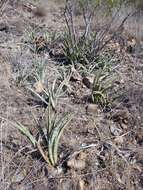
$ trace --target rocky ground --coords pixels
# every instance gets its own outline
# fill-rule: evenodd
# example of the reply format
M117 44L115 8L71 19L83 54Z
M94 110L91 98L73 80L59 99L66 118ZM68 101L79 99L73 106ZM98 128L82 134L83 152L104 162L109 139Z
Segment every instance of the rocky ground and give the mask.
M91 88L93 81L93 74L89 73L89 68L85 68L88 74L84 76L81 68L73 69L66 87L66 93L60 97L58 102L57 111L61 116L64 113L72 113L72 120L62 135L59 145L59 163L63 163L62 167L62 171L49 167L32 147L26 137L20 134L18 130L11 125L10 121L16 121L29 128L36 136L35 121L42 117L45 111L45 105L26 88L31 87L38 93L41 93L40 85L30 78L34 69L44 66L45 75L43 85L52 84L55 79L60 77L60 71L66 71L70 66L61 65L54 57L56 53L51 56L46 48L39 53L35 52L35 42L34 46L29 42L32 38L32 35L38 36L42 36L46 33L51 33L55 31L58 33L64 32L64 21L62 15L63 4L52 1L48 2L46 8L41 14L41 10L37 9L34 1L26 2L22 1L11 1L4 7L2 15L0 19L0 118L0 140L1 144L0 149L1 160L0 165L0 186L2 190L14 190L18 189L23 190L46 190L44 189L56 190L60 189L65 190L75 189L86 190L98 189L115 190L126 190L124 189L141 190L143 187L143 133L142 129L143 125L143 63L141 54L131 53L127 51L127 47L121 48L115 41L111 41L102 53L103 57L110 68L116 76L111 94L116 97L111 106L104 107L94 104L90 101ZM46 123L44 120L40 122L42 126ZM52 49L52 52L56 50Z

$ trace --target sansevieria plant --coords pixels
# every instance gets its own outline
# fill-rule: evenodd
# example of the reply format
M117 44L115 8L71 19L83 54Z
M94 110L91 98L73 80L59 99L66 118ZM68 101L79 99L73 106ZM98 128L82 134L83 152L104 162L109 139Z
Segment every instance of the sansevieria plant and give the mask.
M93 103L99 104L103 106L107 105L109 103L108 96L108 91L109 91L113 88L113 84L116 78L116 77L111 75L110 73L106 73L105 71L100 69L95 75L92 87L92 90L91 95Z
M49 104L47 109L45 113L46 113L46 125L43 127L39 124L38 123L36 127L38 131L38 137L37 139L37 135L32 134L29 129L20 123L11 121L7 121L13 126L17 128L23 135L27 137L32 144L34 148L36 148L43 158L48 164L50 166L57 167L58 165L58 147L60 138L65 128L69 123L71 120L71 115L67 113L60 117L59 117L58 113L56 113L52 108L51 103L49 100Z

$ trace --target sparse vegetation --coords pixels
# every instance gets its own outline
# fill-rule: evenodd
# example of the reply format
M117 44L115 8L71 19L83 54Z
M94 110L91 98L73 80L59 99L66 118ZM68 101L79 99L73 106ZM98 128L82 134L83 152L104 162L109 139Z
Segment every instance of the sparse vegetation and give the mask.
M104 85L102 84L106 77L105 75L102 75L102 71L99 70L97 74L95 74L94 80L93 82L92 93L91 97L92 95L92 101L97 104L106 105L108 101L107 98L108 100L107 95L107 90L112 87L108 83L109 87L107 87L105 83Z
M66 1L65 11L64 13L67 30L67 31L63 37L63 52L67 62L76 65L80 63L81 64L96 64L96 62L95 61L99 53L112 39L116 33L122 32L121 28L126 21L129 15L122 21L116 30L112 35L109 35L110 27L111 29L112 23L116 18L120 9L121 5L124 2L120 1L111 1L107 2L107 7L105 8L108 8L105 13L100 13L99 11L101 7L106 2L94 1L80 1L76 2L68 0L69 1ZM109 10L113 8L113 6L117 6L117 2L120 6L119 7L113 17L112 21L105 26L104 29L97 30L93 30L92 23L93 25L93 19L95 20L94 22L96 23L96 12L98 12L98 14L107 14ZM78 6L82 19L84 22L82 31L78 28L76 24L75 19L76 16L75 11Z
M36 127L38 131L37 137L36 139L36 135L32 134L31 133L29 129L28 129L20 123L16 122L9 121L11 125L17 128L22 134L28 138L33 146L34 150L36 148L37 150L49 166L53 166L54 167L58 166L58 151L59 141L64 129L68 124L71 120L71 116L70 118L69 114L66 114L60 118L57 118L60 116L53 111L51 106L50 104L50 102L46 113L46 117L47 123L46 121L46 126L43 128L40 123L37 123Z
M142 179L142 127L143 119L142 115L143 109L142 103L143 97L142 56L141 41L136 45L139 40L130 35L131 29L135 36L143 34L142 28L143 22L141 10L141 1L135 1L133 7L133 0L65 0L54 0L44 1L30 0L26 1L22 0L1 0L0 5L0 118L0 189L5 190L19 189L32 190L43 189L66 190L70 189L81 190L126 189L139 190L143 188ZM129 47L132 51L127 51Z

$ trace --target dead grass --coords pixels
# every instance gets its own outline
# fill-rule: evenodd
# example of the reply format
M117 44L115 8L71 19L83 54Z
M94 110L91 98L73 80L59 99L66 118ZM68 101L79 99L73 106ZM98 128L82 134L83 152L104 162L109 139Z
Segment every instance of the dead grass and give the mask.
M57 11L59 1L55 4L52 0L52 9L48 7L50 18L46 21L37 17L35 18L32 13L27 12L17 5L15 0L15 4L7 4L5 11L7 21L9 27L8 31L0 31L1 35L7 40L4 48L0 47L1 56L0 57L0 116L13 121L17 121L23 124L36 137L38 134L34 117L39 120L42 127L47 125L44 117L45 109L42 100L26 89L28 88L37 89L35 82L40 81L45 88L52 85L53 81L57 78L57 86L63 81L65 82L62 88L65 94L58 99L56 109L58 116L67 113L72 113L74 116L68 128L66 128L61 138L58 151L58 163L62 170L56 170L48 166L39 154L30 144L28 140L23 136L5 120L0 119L0 189L5 190L19 189L32 190L52 189L56 190L60 189L65 190L69 189L86 190L91 190L96 189L101 190L105 189L114 190L124 189L141 190L143 187L143 182L142 174L143 166L142 162L143 158L142 141L143 135L142 130L143 116L142 118L143 106L143 95L142 97L143 88L142 59L126 52L126 48L119 50L120 45L118 39L111 42L103 52L97 61L97 68L89 65L82 66L80 63L77 67L72 67L68 65L62 65L49 56L49 52L46 50L39 52L32 52L26 43L25 30L18 34L18 28L13 28L9 18L22 17L24 27L28 26L27 30L35 31L35 25L43 30L55 30L63 26L62 22L56 25L59 20L58 13L53 12L53 8ZM98 68L105 65L119 76L113 81L113 88L109 90L111 96L116 95L114 102L110 105L110 109L105 109L92 103L90 99L92 89L83 84L83 78L92 78ZM26 67L26 74L31 75L18 85L16 79L17 73L21 77L21 71ZM35 78L35 73L41 73L41 68L36 65L42 66L44 77ZM85 110L89 104L96 107L92 110ZM37 93L44 98L43 91L38 89ZM109 60L102 56L107 53L112 56L108 56ZM48 21L49 25L44 26L43 24ZM40 31L37 35L44 35ZM110 66L106 65L107 61ZM2 45L3 43L0 39Z

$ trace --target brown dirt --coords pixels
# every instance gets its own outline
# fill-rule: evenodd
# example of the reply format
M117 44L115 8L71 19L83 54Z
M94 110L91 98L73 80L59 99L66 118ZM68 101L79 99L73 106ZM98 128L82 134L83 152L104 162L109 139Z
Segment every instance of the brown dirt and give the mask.
M26 152L32 149L28 140L24 137L6 121L0 119L0 142L1 140L0 153L1 158L0 167L0 189L5 190L47 190L56 190L60 189L65 190L70 190L74 189L81 190L90 190L94 189L99 190L122 190L126 189L139 190L143 189L143 133L142 129L143 125L143 63L142 58L130 54L123 50L118 52L115 47L111 47L109 43L110 47L115 53L119 59L116 68L119 78L116 85L117 89L121 89L119 98L114 103L111 112L105 112L99 107L89 113L86 109L89 103L83 99L91 90L86 88L81 81L71 81L70 85L72 92L61 98L58 107L58 113L61 114L67 112L73 113L74 117L69 127L65 131L60 142L59 150L62 157L77 150L79 146L97 144L77 154L73 159L70 167L64 166L66 171L58 174L55 169L50 168L36 153L29 154ZM29 45L24 42L28 40L28 35L37 28L36 32L40 34L45 31L54 31L61 32L64 28L64 23L61 14L61 5L54 1L48 1L43 15L39 15L33 11L35 7L34 1L27 3L14 0L16 1L9 1L0 20L0 116L12 120L20 122L27 127L33 132L36 133L34 129L35 123L33 113L38 119L44 114L44 109L41 105L37 105L37 99L23 87L26 83L25 81L17 82L21 73L25 72L28 73L32 70L34 64L37 62L46 64L46 82L52 83L58 74L58 70L61 66L56 62L52 60L46 51L38 55L30 51Z

